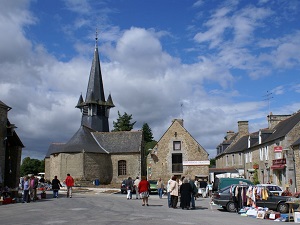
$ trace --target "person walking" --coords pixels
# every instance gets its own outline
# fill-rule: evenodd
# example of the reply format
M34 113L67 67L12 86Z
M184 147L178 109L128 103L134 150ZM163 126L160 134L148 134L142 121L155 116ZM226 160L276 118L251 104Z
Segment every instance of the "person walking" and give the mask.
M51 185L52 183L53 197L54 198L58 198L58 192L60 188L61 187L62 187L61 183L60 182L57 178L57 176L54 176L54 180L53 178Z
M133 186L133 182L131 177L129 177L126 182L127 196L127 200L132 199L132 194Z
M192 193L193 191L192 186L190 184L188 179L186 178L184 178L182 185L180 187L180 207L183 209L187 208L185 209L189 210L190 209L190 205Z
M68 198L72 198L72 188L74 185L74 180L72 176L68 173L66 179L65 178L65 183L67 187L67 198L70 197Z
M173 175L172 180L170 184L170 191L171 201L171 205L173 209L177 208L178 199L179 189L179 185L177 181L176 180L176 176L174 176Z
M23 203L29 203L29 197L30 199L29 193L29 189L30 185L28 179L28 177L26 176L24 177L23 188L22 186L23 192Z
M133 186L136 193L136 199L139 199L139 191L138 186L140 182L140 180L138 176L137 176L134 182L134 185Z
M159 178L156 185L157 187L159 198L162 199L163 191L164 187L163 180L162 182L161 178Z
M141 200L142 198L142 206L146 206L145 205L149 206L148 201L149 196L150 184L147 180L147 179L144 175L143 177L142 175L141 180L139 183L138 188L140 195Z

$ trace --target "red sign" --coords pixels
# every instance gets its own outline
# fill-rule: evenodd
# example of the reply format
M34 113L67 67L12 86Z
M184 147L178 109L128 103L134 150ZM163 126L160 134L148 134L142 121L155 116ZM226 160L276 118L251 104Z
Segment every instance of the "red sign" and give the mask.
M283 150L282 146L274 146L274 152L281 152Z

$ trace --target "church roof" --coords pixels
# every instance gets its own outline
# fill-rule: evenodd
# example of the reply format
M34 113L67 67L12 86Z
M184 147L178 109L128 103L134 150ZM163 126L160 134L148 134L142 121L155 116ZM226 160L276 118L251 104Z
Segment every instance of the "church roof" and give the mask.
M65 145L65 143L51 143L46 154L45 158L50 158L50 155L56 153L62 152L62 149Z
M85 126L81 126L71 139L66 143L52 143L49 148L45 158L49 158L51 154L60 153L75 153L82 152L84 149L85 152L102 153L108 154L113 153L138 153L141 151L142 139L143 141L142 131L131 131L109 132L93 132L95 131Z
M103 104L105 101L104 91L102 77L100 63L98 50L97 41L97 36L96 39L96 44L94 53L94 57L92 63L88 85L87 90L85 102L88 103L93 103L98 102Z
M143 138L142 133L142 131L121 131L117 132L93 132L92 134L97 141L107 152L112 153L126 153L141 152L141 146Z
M106 153L106 151L97 144L91 133L91 132L95 131L85 126L81 126L79 129L73 136L66 144L62 150L62 152L80 152L84 151L87 152L102 153Z

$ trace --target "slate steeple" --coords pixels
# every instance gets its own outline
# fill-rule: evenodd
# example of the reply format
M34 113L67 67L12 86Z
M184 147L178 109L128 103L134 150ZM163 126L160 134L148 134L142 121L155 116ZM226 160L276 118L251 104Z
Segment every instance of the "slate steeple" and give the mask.
M106 102L105 98L102 77L100 63L98 49L98 42L97 31L96 34L96 38L94 55L90 72L89 80L86 95L85 101L84 101L81 93L76 108L80 109L82 113L81 125L84 125L96 131L103 132L109 132L109 124L108 120L109 116L109 110L114 107L114 105L110 93Z

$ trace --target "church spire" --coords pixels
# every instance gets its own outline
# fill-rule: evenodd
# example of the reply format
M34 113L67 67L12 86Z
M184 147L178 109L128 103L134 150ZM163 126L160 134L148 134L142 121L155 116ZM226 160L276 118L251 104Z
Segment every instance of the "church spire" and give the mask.
M95 40L95 46L94 55L90 72L89 80L86 95L85 101L83 101L82 96L79 99L78 103L76 107L81 109L82 113L82 119L81 124L91 128L96 131L103 132L109 132L109 125L108 121L109 115L109 109L114 107L110 94L107 102L105 99L104 90L101 71L99 56L98 49L98 32L96 29Z

